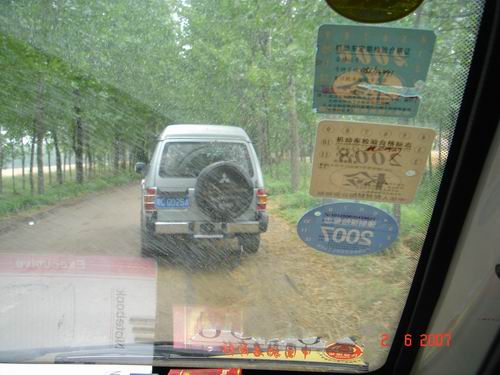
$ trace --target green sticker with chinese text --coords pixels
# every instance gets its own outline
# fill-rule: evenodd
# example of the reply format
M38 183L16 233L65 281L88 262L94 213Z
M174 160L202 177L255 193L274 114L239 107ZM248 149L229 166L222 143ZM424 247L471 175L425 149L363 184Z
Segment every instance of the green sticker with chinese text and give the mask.
M325 113L403 117L416 117L422 93L422 88L428 72L435 40L435 32L427 30L378 27L374 26L322 25L319 30L318 36L313 101L313 108L320 113Z

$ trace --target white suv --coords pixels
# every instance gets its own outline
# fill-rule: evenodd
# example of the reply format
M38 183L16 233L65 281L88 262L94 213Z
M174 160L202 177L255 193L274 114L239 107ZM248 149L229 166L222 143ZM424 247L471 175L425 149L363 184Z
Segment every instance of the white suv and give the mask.
M143 256L170 256L182 251L181 243L196 240L200 243L213 239L238 238L241 248L248 253L253 253L258 250L260 242L260 233L267 231L268 219L266 212L267 197L264 188L262 174L256 153L248 136L243 129L231 126L209 125L172 125L165 128L159 139L148 167L143 163L136 163L136 171L143 173L147 169L142 185L143 203L141 213L141 248Z

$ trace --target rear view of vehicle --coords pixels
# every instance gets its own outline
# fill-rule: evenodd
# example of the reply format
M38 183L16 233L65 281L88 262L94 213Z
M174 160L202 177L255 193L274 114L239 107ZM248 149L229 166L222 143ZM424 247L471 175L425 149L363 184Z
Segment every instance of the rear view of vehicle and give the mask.
M260 241L260 233L267 230L266 198L261 170L255 151L247 134L240 128L229 126L205 125L171 125L166 128L159 139L143 183L143 204L141 218L142 254L146 256L170 256L181 253L186 243L203 246L213 240L238 239L240 247L247 253L257 252Z

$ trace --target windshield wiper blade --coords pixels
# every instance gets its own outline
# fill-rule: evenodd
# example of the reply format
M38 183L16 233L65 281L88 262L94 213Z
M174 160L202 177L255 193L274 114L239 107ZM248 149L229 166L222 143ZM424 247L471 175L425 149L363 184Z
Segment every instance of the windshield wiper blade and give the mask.
M160 342L155 342L151 348L151 343L147 344L140 344L126 345L122 348L113 347L77 350L58 354L55 359L55 363L117 363L122 363L127 364L131 362L144 365L151 364L155 361L166 361L174 359L204 359L209 358L215 355L223 355L223 352L213 351L209 351L202 349L195 349L175 348L172 343Z
M151 364L154 359L167 360L171 358L184 358L188 357L199 358L206 358L215 355L219 355L223 354L222 352L208 351L200 349L187 349L174 347L172 342L164 342L126 344L74 347L63 347L41 348L22 350L16 350L0 351L0 363L10 363L15 362L20 363L34 361L48 355L55 355L55 363L95 363L95 361L117 361L129 362L132 360L141 364Z
M106 364L151 366L159 364L165 365L174 364L184 364L194 362L198 364L203 363L198 361L215 361L220 365L227 363L233 365L241 361L252 362L257 360L250 358L237 358L220 357L228 354L221 351L210 351L203 349L175 348L171 342L155 342L153 343L136 343L132 344L74 347L47 348L16 351L0 351L0 363L39 363L43 362L59 364ZM295 366L300 367L306 365L310 368L320 370L326 368L332 369L337 371L352 370L356 372L368 372L368 365L334 363L306 360L295 362L287 362L287 366ZM280 366L281 359L265 360L268 365ZM310 348L314 351L319 349Z

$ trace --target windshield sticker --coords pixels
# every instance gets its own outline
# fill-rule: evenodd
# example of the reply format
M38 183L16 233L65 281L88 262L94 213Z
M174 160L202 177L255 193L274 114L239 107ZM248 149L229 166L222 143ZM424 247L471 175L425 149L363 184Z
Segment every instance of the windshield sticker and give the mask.
M347 361L355 359L361 357L363 353L362 347L358 345L350 338L345 338L334 343L327 345L322 355L326 360L333 359L343 361Z
M206 369L195 369L190 368L190 369L170 369L167 375L242 375L242 370L238 368L224 368L212 369L214 368Z
M431 59L435 41L434 31L425 30L363 26L337 25L324 25L319 28L317 47L313 102L313 107L317 112L324 113L408 117L416 116Z
M357 370L368 371L368 366L363 360L363 351L362 346L347 337L337 340L333 343L317 336L297 338L299 337L271 338L256 337L243 332L243 312L240 308L226 306L174 305L172 309L173 317L173 323L174 348L198 352L205 357L220 358L285 361L342 363L353 367Z
M300 220L297 226L298 235L307 245L313 248L330 254L350 256L355 255L366 255L382 251L391 245L398 238L399 227L395 219L390 215L381 209L362 203L343 202L323 205L306 212Z
M319 122L314 153L310 192L311 196L399 203L409 203L414 199L418 185L421 179L436 134L433 129L404 126L342 121L326 120Z
M398 20L408 15L417 9L424 0L389 1L385 0L356 1L350 0L326 0L327 3L331 8L342 16L357 22L374 23L383 23Z
M260 338L255 338L251 337L237 342L224 342L221 355L215 352L213 358L246 359L296 361L313 363L316 362L325 362L349 365L355 366L356 370L368 371L368 366L363 360L363 351L362 347L347 337L333 343L329 343L319 338L299 339L295 338L279 339L272 339L268 340Z
M156 315L156 293L157 265L153 260L134 257L105 256L25 255L6 255L0 257L0 275L2 282L0 293L3 305L9 307L2 312L0 347L33 353L32 361L37 359L45 351L77 344L80 348L102 346L104 351L111 348L121 354L127 352L127 345L134 343L147 343L142 347L145 355L153 355L154 330ZM0 353L0 361L9 361L9 354ZM97 319L96 306L103 306ZM64 358L65 353L61 353L58 358Z

